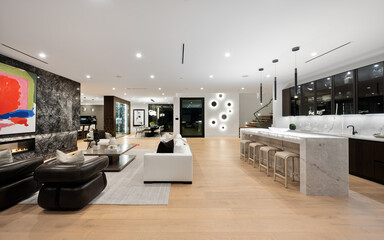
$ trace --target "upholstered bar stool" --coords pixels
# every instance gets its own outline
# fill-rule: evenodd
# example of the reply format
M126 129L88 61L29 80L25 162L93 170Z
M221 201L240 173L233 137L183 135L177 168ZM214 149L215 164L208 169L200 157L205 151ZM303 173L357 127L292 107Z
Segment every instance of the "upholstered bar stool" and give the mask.
M246 160L247 155L247 151L246 151L248 147L248 145L253 141L247 140L240 140L240 159L244 158L242 159Z
M249 144L248 157L248 163L253 162L253 167L255 167L255 162L258 161L259 161L259 153L260 147L265 146L264 144L255 142L253 142Z
M286 151L282 151L280 152L276 152L274 158L274 181L276 181L276 176L277 176L285 180L285 188L289 187L288 186L287 181L288 169L287 171L288 164L287 166L288 159L291 159L292 161L292 181L294 181L294 174L295 176L294 169L294 159L299 159L300 157L298 154ZM281 174L277 172L277 161L279 160L284 160L284 176Z
M281 151L283 150L274 147L268 146L262 146L264 147L260 147L260 153L259 166L259 170L260 172L262 167L266 169L267 176L269 176L269 166L270 158L269 156L271 151L273 154L274 155L277 151ZM263 163L265 159L266 163L266 164Z

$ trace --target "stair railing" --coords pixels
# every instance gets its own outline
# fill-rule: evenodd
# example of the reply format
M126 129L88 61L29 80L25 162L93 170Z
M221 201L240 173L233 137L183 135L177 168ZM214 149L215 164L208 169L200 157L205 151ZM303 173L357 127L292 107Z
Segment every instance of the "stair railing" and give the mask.
M273 101L273 98L271 98L267 104L263 106L259 109L255 111L253 115L255 116L255 120L259 123L261 122L258 116L259 116L259 112L270 105Z

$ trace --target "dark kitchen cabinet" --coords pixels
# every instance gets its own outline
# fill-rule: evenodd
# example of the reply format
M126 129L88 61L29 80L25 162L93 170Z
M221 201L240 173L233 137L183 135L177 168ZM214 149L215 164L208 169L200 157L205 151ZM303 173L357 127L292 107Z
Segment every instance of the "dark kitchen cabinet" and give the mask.
M295 92L294 87L290 88L290 115L293 116L299 116L301 112L301 86L298 86L296 95Z
M384 142L379 142L363 140L353 139L349 139L349 169L351 174L371 180L381 183L384 183Z
M316 87L316 115L328 115L332 114L332 80L331 76L326 78L315 81Z
M354 113L354 73L353 71L350 71L335 75L334 80L334 96L335 112L337 115L352 114Z
M290 110L291 104L290 89L284 89L282 92L282 116L290 116L291 112L291 108Z
M316 109L315 102L315 82L311 82L301 85L302 103L301 111L301 115L315 115L315 107Z
M361 68L359 68L357 72L357 84L358 106L358 113L362 114L377 113L382 113L384 108L383 109L384 101L383 103L384 97L383 91L384 93L383 63L377 63Z

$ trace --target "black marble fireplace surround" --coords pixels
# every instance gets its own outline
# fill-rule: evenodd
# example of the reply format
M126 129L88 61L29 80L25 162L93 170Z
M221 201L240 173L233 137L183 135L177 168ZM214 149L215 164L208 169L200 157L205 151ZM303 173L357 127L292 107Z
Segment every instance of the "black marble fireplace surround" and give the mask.
M0 135L0 142L6 142L24 139L35 138L35 150L14 155L14 159L22 159L41 156L47 159L54 156L57 148L65 152L69 152L77 150L77 131L80 127L80 83L74 81L30 65L5 56L0 54L0 62L32 72L38 75L36 93L36 102L37 106L36 119L36 132L31 134L26 134Z

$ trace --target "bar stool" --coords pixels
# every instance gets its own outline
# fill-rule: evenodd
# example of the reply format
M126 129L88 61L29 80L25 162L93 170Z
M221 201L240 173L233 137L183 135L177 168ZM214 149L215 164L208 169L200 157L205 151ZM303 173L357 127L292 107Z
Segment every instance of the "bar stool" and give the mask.
M281 152L276 152L274 158L274 181L276 181L276 176L277 176L285 180L285 188L289 187L288 186L287 181L288 170L287 169L287 163L288 159L292 159L292 183L294 180L294 174L295 176L294 169L294 160L295 158L299 159L300 157L298 154L286 151L279 151ZM282 160L284 160L284 176L282 175L276 171L277 161L281 159Z
M255 142L253 142L249 144L248 157L248 162L249 164L251 160L253 163L253 167L255 167L255 162L258 161L259 163L259 153L260 147L265 146L264 144Z
M249 144L249 143L253 142L249 140L240 140L240 159L244 158L245 161L246 159L247 154L246 150Z
M260 148L260 152L259 167L259 171L261 171L261 167L262 167L266 169L267 176L269 176L269 154L270 152L275 153L278 151L283 151L279 149L274 147L268 146L264 146ZM266 165L264 165L263 160L266 160Z

